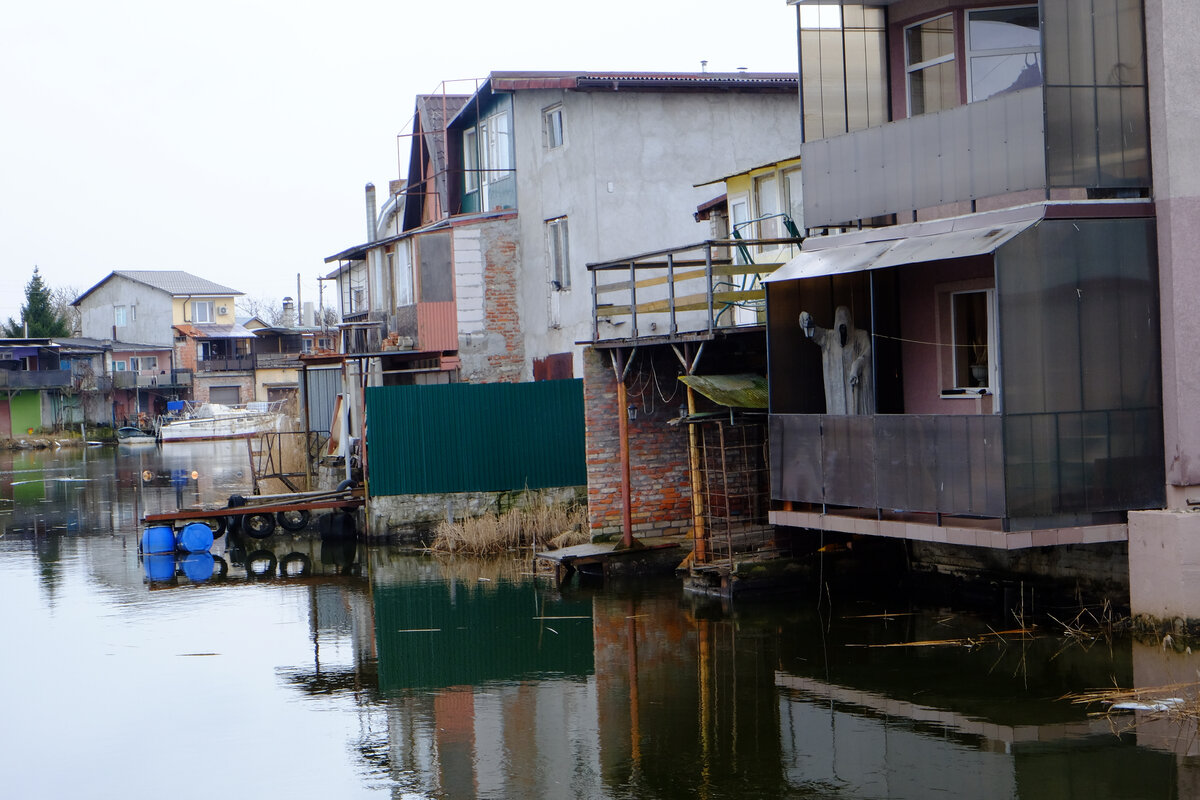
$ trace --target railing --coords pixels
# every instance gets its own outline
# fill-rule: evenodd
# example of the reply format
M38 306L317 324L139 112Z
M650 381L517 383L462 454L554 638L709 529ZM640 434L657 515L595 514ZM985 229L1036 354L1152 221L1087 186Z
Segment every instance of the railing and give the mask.
M1034 87L941 111L807 143L801 147L805 226L812 228L831 226L891 214L1047 187L1042 88Z
M70 370L0 370L0 388L20 389L25 388L63 388L73 386L72 374Z
M711 333L718 328L754 327L764 325L765 292L760 281L799 251L799 238L776 239L712 240L688 246L652 252L614 261L588 265L593 301L592 330L593 341L637 339L643 337L666 337L694 333ZM741 251L765 263L738 263L746 259L734 256Z
M206 359L198 361L196 372L203 372L251 371L256 368L256 357L253 353L229 358Z
M297 368L301 367L300 353L260 353L253 356L256 369L274 369Z
M966 516L1051 520L1072 515L1098 514L1162 506L1164 489L1160 409L1140 409L1001 415L836 415L772 414L770 421L772 499L883 510Z
M113 388L122 389L190 386L192 382L192 372L188 370L174 370L169 372L152 372L122 371L112 373L111 382Z

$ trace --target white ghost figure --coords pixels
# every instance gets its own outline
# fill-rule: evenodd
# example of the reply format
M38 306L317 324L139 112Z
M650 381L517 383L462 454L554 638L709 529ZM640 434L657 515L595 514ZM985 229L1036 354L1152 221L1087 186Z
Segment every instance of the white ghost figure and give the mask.
M823 368L827 414L874 414L875 408L872 375L870 334L866 330L854 328L850 311L845 305L836 308L833 328L827 329L815 325L810 314L805 311L800 314L799 322L806 335L821 348Z

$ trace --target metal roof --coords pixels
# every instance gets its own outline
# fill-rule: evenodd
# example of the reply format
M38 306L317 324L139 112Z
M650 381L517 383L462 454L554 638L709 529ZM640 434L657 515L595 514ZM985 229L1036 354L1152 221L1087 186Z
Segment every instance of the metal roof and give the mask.
M808 238L804 242L802 252L772 274L762 279L764 283L851 273L935 261L990 254L1021 233L1037 224L1041 216L1020 220L1002 219L986 219L987 215L975 215L982 218L966 217L900 226L859 233Z
M731 375L700 375L680 376L679 380L712 401L722 406L739 408L764 409L768 408L768 383L766 377L756 374L735 374Z
M245 294L237 290L191 274L181 270L114 270L108 276L80 295L71 305L77 305L86 297L115 276L119 276L151 287L175 296L241 296Z
M658 90L705 90L722 89L796 91L798 83L798 73L716 72L618 72L567 71L563 72L527 71L493 71L487 80L494 91L509 91L554 88L585 90L651 89Z

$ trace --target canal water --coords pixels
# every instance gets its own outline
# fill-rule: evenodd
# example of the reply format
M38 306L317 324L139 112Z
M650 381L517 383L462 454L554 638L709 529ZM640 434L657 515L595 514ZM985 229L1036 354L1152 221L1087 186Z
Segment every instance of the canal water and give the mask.
M1091 688L1197 681L1200 662L1183 647L1053 631L1033 638L1002 633L1007 623L961 612L813 593L733 606L685 595L676 580L557 587L522 558L498 562L454 561L309 532L248 541L232 534L219 538L211 557L148 563L137 554L140 514L250 491L244 445L178 444L159 447L101 447L0 455L0 797L197 798L220 794L250 798L1184 798L1197 796L1200 774L1196 728L1147 714L1107 717L1063 698Z

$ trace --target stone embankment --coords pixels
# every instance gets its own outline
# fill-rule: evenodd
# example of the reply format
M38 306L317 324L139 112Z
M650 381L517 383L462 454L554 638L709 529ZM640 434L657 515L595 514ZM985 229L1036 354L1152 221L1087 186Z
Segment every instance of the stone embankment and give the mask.
M19 450L50 449L56 449L64 447L78 447L88 444L84 440L76 438L23 437L22 437L14 439L0 440L0 448L12 451Z

